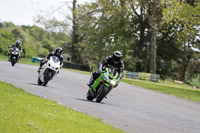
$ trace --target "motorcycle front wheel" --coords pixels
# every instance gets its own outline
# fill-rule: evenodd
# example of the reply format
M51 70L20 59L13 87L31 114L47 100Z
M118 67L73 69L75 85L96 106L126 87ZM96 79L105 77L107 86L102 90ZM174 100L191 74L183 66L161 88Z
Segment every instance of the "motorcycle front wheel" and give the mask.
M16 62L16 57L12 57L11 59L11 63L13 67L14 66Z
M96 101L96 102L100 103L103 99L108 93L110 89L109 88L108 86L104 85L102 87L101 85L97 92Z
M46 77L45 78L45 82L44 80L43 86L46 86L49 81L52 77L53 76L51 71L48 71Z

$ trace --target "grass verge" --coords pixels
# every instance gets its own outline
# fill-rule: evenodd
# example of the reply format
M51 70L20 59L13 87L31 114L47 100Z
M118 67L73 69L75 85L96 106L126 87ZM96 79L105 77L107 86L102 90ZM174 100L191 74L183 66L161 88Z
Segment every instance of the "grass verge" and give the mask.
M38 66L40 64L38 63L32 63L32 59L30 58L21 58L19 61L19 63L27 64L32 65ZM0 60L8 61L8 57L6 56L4 56L0 55Z
M169 81L164 81L160 80L159 83L152 82L145 80L141 80L131 79L123 77L121 81L125 83L126 83L137 86L159 92L168 94L182 98L197 102L199 102L200 104L200 90L198 89L193 89L193 86L191 86L187 84L179 84ZM91 75L91 73L89 72L82 71L71 69L65 69L68 70L76 72L83 74Z
M0 131L3 133L16 133L20 132L29 133L53 133L57 132L70 133L119 133L124 131L113 127L109 125L103 123L100 119L92 117L86 114L79 112L73 110L67 107L61 105L56 102L51 101L34 95L30 94L19 88L17 88L10 84L5 83L0 81Z
M134 85L144 88L145 88L156 91L172 95L182 98L194 101L200 103L200 90L196 89L193 89L192 86L190 86L186 84L177 84L172 82L166 81L168 82L161 81L160 83L156 83L148 81L137 80L125 78L123 78L122 81L123 82Z

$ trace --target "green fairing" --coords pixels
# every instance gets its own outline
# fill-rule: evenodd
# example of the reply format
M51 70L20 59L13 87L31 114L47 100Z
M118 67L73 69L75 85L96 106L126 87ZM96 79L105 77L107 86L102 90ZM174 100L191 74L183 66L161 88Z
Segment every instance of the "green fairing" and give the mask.
M116 79L118 75L118 73L114 74L116 75L111 76L109 72L109 69L107 68L105 68L105 72L104 70L101 75L96 79L93 85L93 88L96 92L97 87L104 81L104 78L102 77L106 76L109 81L109 82L113 80L117 83L118 83L117 79ZM111 84L108 83L103 83L107 86L112 88L114 87L109 85ZM112 77L113 79L112 80L108 77Z

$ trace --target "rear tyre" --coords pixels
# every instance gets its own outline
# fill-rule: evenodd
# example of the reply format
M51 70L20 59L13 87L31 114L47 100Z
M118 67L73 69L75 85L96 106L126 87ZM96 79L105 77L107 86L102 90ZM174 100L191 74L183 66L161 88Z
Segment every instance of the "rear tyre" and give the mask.
M96 102L100 103L103 99L108 93L109 91L109 87L104 85L100 87L97 92Z
M38 81L37 82L39 86L40 84L41 86L42 82L38 76Z
M91 93L92 93L90 89L89 89L86 96L89 101L92 101L94 98Z

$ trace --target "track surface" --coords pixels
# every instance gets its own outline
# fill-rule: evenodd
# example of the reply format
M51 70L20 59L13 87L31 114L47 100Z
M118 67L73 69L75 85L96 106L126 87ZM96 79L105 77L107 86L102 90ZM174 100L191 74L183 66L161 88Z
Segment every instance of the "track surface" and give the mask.
M149 90L126 84L127 83L120 83L118 87L112 90L107 99L103 99L102 103L91 102L86 100L86 93L88 88L86 85L90 77L89 75L85 75L70 71L65 70L61 70L59 74L45 87L37 85L37 66L34 66L22 64L17 64L13 68L10 63L5 61L0 61L0 80L3 81L14 84L16 86L22 88L28 92L52 100L57 101L63 105L67 106L71 108L91 115L92 116L100 118L106 123L110 124L123 130L132 133L200 133L200 104L165 94L163 94Z

